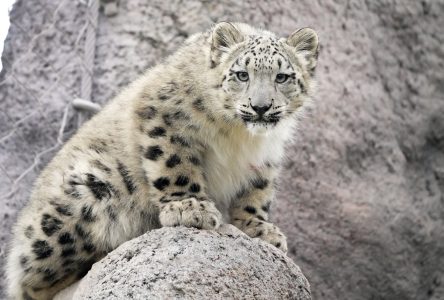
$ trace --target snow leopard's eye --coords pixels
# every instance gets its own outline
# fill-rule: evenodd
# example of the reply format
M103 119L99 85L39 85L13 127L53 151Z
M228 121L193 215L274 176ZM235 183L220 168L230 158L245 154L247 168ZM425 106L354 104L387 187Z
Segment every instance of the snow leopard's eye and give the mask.
M280 73L276 75L276 80L275 78L276 83L283 83L287 81L289 77L289 75Z
M245 82L249 80L249 76L247 72L246 72L240 71L242 72L236 72L236 75L239 80L243 82Z

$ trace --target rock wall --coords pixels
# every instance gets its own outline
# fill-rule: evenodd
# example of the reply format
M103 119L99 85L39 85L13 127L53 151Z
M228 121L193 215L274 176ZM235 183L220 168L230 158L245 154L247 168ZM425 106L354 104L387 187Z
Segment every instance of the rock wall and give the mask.
M145 69L155 64L172 51L189 35L222 20L242 21L269 29L284 36L301 27L310 26L318 30L322 47L318 70L319 88L315 108L302 124L295 143L288 149L288 160L282 177L278 199L272 210L273 218L289 237L289 255L301 268L311 284L314 299L444 299L444 96L444 32L444 1L365 0L293 1L239 1L231 0L209 1L152 1L131 0L120 1L116 16L100 15L97 40L93 100L103 104ZM45 92L42 112L23 122L7 142L0 143L0 164L8 175L0 177L1 194L7 193L12 181L33 162L34 155L54 142L65 102L72 100L66 91L78 91L80 69L69 70L58 85L51 79L52 71L32 57L17 64L13 69L15 76L39 95ZM58 69L75 58L75 39L82 26L84 7L81 1L64 1L53 37L43 39L32 48ZM49 22L48 11L53 11L54 2L46 0L25 1L19 0L11 14L13 24L8 37L3 58L13 62L23 56L23 50L42 25ZM4 84L4 79L11 70L4 61L5 69L0 76L0 110L17 120L32 110L36 103L20 84ZM18 208L25 203L35 171L26 176L16 193L1 202L1 250L3 255L10 227ZM70 112L65 136L69 136L75 128L77 114ZM1 136L9 132L11 120L0 113ZM37 170L54 154L50 152L43 156ZM17 26L27 29L24 34Z

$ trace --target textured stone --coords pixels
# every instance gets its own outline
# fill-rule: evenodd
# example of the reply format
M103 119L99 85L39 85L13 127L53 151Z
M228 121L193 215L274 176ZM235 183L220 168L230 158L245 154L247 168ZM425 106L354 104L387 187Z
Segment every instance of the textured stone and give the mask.
M191 229L182 227L157 229L123 244L95 265L79 284L57 296L55 300L86 299L189 299L287 299L310 300L310 286L298 267L281 251L258 239L251 239L231 225L224 225L219 232Z
M119 2L118 13L112 17L100 15L96 53L93 101L103 104L147 68L159 62L192 33L208 28L213 22L225 20L242 21L286 35L300 27L310 26L318 30L322 46L318 70L319 88L315 108L300 127L294 145L290 147L276 203L272 208L273 218L288 236L289 254L302 269L310 282L314 299L440 299L444 298L444 73L444 0L414 0L244 1L230 0L208 1L154 1L132 0ZM0 177L0 195L7 193L13 180L31 165L36 154L54 143L65 103L71 100L71 92L78 93L81 68L62 69L66 62L76 61L78 48L72 46L84 23L84 6L81 1L64 1L52 35L51 29L34 47L57 70L63 70L63 81L55 85L53 79L55 73L34 55L20 61L14 68L15 76L35 95L44 95L42 107L12 78L4 84L3 79L11 70L10 63L3 61L6 70L0 75L0 137L11 130L11 120L17 120L34 111L38 112L23 123L8 141L0 144L0 162L9 175ZM3 57L12 62L20 60L28 48L29 42L51 19L57 1L41 0L26 1L19 0L12 12L13 24L6 42ZM36 171L25 176L14 196L1 201L0 226L0 248L3 256L8 235L17 210L26 202ZM66 137L76 128L76 114L71 110ZM55 152L44 155L37 171ZM19 31L18 24L27 32Z

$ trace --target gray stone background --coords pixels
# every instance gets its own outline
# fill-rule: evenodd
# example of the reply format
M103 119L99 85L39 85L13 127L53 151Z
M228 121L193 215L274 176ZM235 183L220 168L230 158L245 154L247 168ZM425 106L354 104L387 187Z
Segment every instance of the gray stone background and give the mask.
M273 218L288 236L290 257L298 264L310 282L314 299L444 299L444 4L443 0L369 0L233 1L168 1L120 0L117 14L109 17L101 11L98 24L92 101L103 104L142 72L176 49L186 37L220 20L241 21L263 27L284 36L301 27L310 26L318 31L322 46L318 71L319 90L316 99L316 107L301 125L294 144L288 148L288 159L282 178L278 199L273 208ZM18 210L26 203L33 180L58 148L57 137L68 138L77 128L78 114L69 104L80 93L86 1L18 0L11 13L11 26L2 57L4 68L0 75L0 234L0 269L3 264L10 229ZM59 135L62 118L67 108L67 124ZM2 276L0 282L0 299L4 297Z

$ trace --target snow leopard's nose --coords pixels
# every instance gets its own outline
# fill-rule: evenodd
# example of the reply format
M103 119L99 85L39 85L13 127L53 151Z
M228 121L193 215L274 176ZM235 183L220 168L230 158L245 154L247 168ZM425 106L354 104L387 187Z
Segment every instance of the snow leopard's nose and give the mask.
M267 106L268 105L262 106L255 106L253 105L251 106L254 111L260 116L262 116L271 108L272 104L271 103Z

